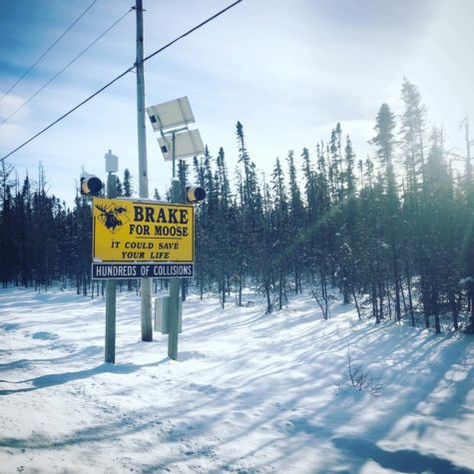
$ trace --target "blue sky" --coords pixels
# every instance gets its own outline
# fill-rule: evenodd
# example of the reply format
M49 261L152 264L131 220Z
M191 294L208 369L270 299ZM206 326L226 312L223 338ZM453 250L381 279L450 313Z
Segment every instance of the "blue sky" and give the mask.
M284 158L292 148L298 156L305 145L313 152L317 141L328 138L337 121L341 122L344 133L350 134L358 157L363 159L374 150L366 143L373 136L373 121L382 102L387 102L395 113L401 113L400 88L404 76L419 86L432 123L444 126L449 148L464 146L459 124L466 112L474 118L474 62L470 57L474 36L471 24L474 12L474 2L467 0L291 0L244 0L240 5L148 62L146 66L146 106L188 95L203 139L215 157L220 146L224 147L231 174L236 164L235 122L243 122L249 152L260 170L269 176L276 157ZM22 180L27 170L34 179L40 161L45 166L50 191L70 203L74 196L74 187L83 165L88 172L104 176L104 153L111 149L120 159L120 175L127 166L135 177L138 172L135 104L135 74L130 74L95 99L10 158ZM133 12L61 76L0 129L0 154L4 155L132 64L135 56L135 19ZM91 0L64 1L60 0L3 0L0 21L0 93L6 91L15 81L89 4ZM0 105L0 117L5 117L132 6L131 0L99 0L73 29ZM145 51L150 53L231 2L222 0L145 0ZM150 189L157 187L162 194L169 183L172 166L163 161L151 127L147 122L147 137Z

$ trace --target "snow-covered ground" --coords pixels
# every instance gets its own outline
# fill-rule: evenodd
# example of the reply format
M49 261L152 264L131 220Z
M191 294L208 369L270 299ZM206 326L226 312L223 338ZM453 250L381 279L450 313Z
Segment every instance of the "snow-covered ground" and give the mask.
M128 293L118 294L116 366L103 363L105 302L101 297L93 300L68 292L53 291L39 294L32 291L11 289L0 292L0 472L89 473L155 472L192 473L208 472L347 473L421 472L438 473L474 473L474 338L455 334L437 336L424 330L358 320L354 308L333 302L330 321L323 321L314 302L308 295L293 299L285 310L266 316L261 305L220 309L216 298L191 298L185 304L178 362L167 359L167 337L155 332L155 342L140 342L139 297ZM348 346L353 366L361 366L382 385L379 396L347 387L337 390L346 374Z

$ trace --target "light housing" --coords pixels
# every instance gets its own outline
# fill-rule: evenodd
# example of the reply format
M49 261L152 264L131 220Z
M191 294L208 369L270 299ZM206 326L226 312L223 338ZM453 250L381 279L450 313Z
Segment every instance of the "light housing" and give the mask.
M103 188L103 184L101 180L97 176L93 175L83 172L80 178L80 191L81 195L90 196L98 196Z
M206 195L206 192L204 188L197 186L187 186L186 189L186 200L190 203L194 204L205 199Z

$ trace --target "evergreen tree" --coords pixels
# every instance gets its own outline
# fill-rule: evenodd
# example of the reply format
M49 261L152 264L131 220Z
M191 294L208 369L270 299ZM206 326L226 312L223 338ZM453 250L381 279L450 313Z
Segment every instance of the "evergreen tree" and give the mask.
M401 278L400 274L399 235L401 222L400 215L400 205L398 197L393 162L393 157L395 141L394 128L395 130L395 118L388 105L384 103L380 108L376 119L376 123L375 127L376 135L372 140L372 144L376 145L376 150L381 166L385 171L384 184L384 197L386 211L384 227L387 231L386 239L389 243L391 252L391 270L393 274L393 282L395 290L395 312L397 320L401 320Z
M116 193L117 197L119 197L123 196L123 188L122 183L118 177L116 177Z
M290 151L287 159L288 163L289 181L290 200L289 221L292 231L292 238L289 250L294 256L292 260L295 292L297 294L302 291L302 270L304 262L302 257L304 249L303 243L305 238L303 226L305 214L300 190L297 182L296 169L294 161L294 152Z
M274 265L276 269L278 296L278 309L282 310L283 304L287 298L287 275L288 267L291 262L292 255L289 252L289 207L286 193L283 170L279 159L277 158L272 176L273 201L274 209L272 215L271 226L275 229L275 233L273 245L274 255Z
M123 196L126 197L132 197L134 193L133 184L133 179L131 174L128 168L127 167L124 171L123 184Z

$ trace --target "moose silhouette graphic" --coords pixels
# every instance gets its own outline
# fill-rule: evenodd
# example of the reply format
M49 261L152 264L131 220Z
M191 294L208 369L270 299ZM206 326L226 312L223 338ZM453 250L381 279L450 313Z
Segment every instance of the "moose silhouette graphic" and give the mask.
M127 209L121 206L111 205L98 205L98 204L94 206L102 213L98 217L99 221L111 232L114 233L121 226L129 220L124 216L120 216L127 212Z

